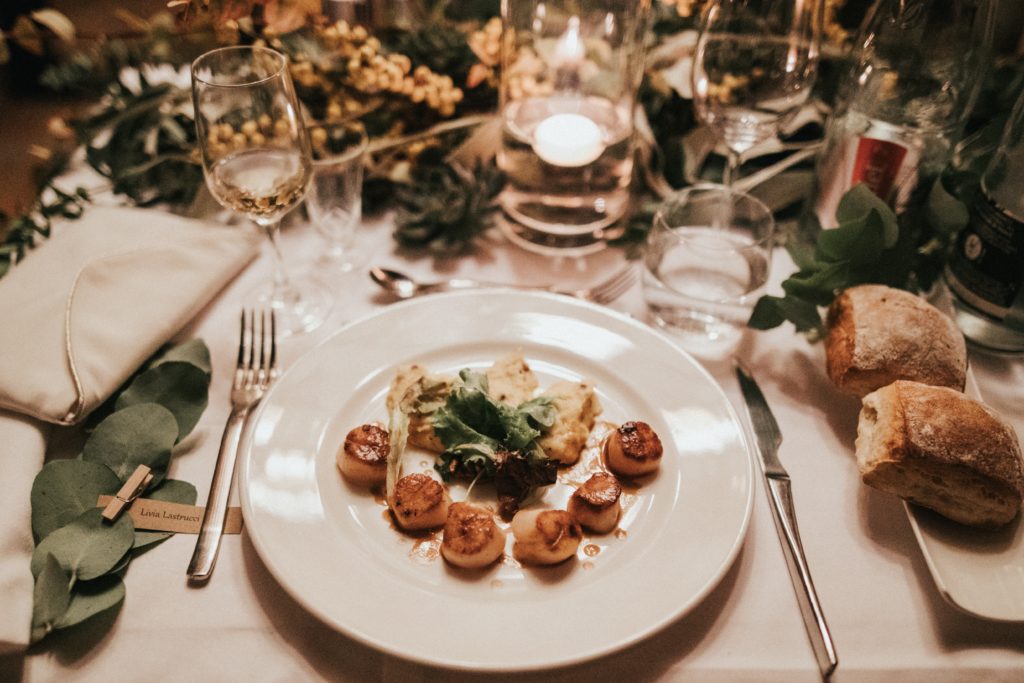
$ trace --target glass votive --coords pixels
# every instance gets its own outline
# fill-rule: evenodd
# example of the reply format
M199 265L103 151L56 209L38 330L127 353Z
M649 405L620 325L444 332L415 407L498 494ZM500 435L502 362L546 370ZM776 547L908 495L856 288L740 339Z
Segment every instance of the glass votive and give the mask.
M644 299L653 322L670 333L687 350L703 356L714 356L731 351L740 340L754 304L763 292L769 273L775 225L771 212L759 199L720 185L702 184L683 190L667 199L656 214L645 245L643 276Z
M563 255L582 254L602 249L606 240L622 232L615 224L628 211L633 170L633 111L642 74L650 1L628 2L621 0L549 0L502 3L503 32L500 107L502 130L498 161L508 180L499 201L508 220L501 224L511 241L533 251Z

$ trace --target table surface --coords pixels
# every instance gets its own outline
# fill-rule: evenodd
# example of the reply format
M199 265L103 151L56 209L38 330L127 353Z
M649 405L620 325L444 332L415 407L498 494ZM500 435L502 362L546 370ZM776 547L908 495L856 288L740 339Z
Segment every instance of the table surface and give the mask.
M860 484L853 452L859 401L838 394L826 380L822 346L811 345L788 326L768 332L747 332L737 351L751 366L786 436L779 456L790 471L805 550L841 661L835 681L1024 681L1024 624L999 624L972 617L946 603L935 588L900 501ZM213 579L203 588L188 587L184 573L194 545L194 536L178 535L133 561L126 576L127 599L109 629L81 628L54 635L47 647L0 660L0 679L36 681L195 680L477 680L487 676L424 667L372 650L331 629L306 612L275 582L245 534L225 537ZM714 591L690 613L630 649L574 667L514 677L525 680L813 681L819 679L762 486L757 482L750 530L737 560ZM395 248L388 219L365 221L358 237L364 263L349 273L330 272L313 264L323 245L311 229L298 223L284 232L282 244L292 271L315 269L337 296L331 319L317 332L281 342L283 367L344 324L389 303L365 274L369 265L387 265L427 278L468 276L508 282L590 284L621 267L623 253L614 248L583 259L540 257L507 245L497 233L473 255L442 262ZM173 462L171 476L195 483L204 502L228 408L228 377L234 361L238 311L247 291L270 276L269 261L265 254L235 281L181 334L181 338L202 337L211 349L214 373L208 410ZM1024 361L972 354L972 363L985 399L1024 435ZM742 415L742 401L728 359L702 361ZM52 438L51 457L74 453L81 436L69 429ZM639 284L612 307L643 318ZM793 269L781 251L773 264L772 289Z

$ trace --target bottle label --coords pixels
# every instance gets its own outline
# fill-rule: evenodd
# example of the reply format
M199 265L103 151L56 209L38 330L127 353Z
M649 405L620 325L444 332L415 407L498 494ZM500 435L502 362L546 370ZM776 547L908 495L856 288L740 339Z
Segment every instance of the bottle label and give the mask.
M825 229L837 227L835 215L844 193L857 184L864 183L878 196L898 212L902 210L917 180L917 171L921 156L918 147L903 145L900 136L907 134L907 130L879 121L872 120L865 134L851 136L835 143L828 148L819 166L817 195L814 206L820 226Z
M1007 317L1022 291L1024 280L1024 222L1016 219L989 198L981 196L972 208L969 225L959 235L947 272L950 287L960 299L980 311L1000 320Z
M864 183L883 201L889 202L900 170L907 152L906 147L890 141L866 137L861 137L858 142L854 166L850 183L851 187L859 183Z

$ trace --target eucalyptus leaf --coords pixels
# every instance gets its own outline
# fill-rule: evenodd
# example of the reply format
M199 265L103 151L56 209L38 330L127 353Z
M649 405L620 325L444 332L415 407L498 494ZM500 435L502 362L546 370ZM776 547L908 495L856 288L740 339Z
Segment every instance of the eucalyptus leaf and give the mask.
M194 363L183 361L161 361L137 377L119 397L115 405L115 410L120 411L127 407L140 404L153 403L159 404L171 411L177 423L178 431L177 442L188 435L195 426L207 406L210 375Z
M124 513L114 523L108 523L103 520L100 509L94 508L85 512L69 524L51 533L37 546L32 558L31 565L32 575L38 577L44 568L48 555L52 554L60 563L61 567L68 571L78 580L88 580L96 578L110 571L131 547L134 540L134 529L130 516Z
M167 479L157 488L147 493L144 498L161 501L190 505L194 505L197 498L197 490L192 484L179 480ZM171 536L174 532L136 530L133 549L138 550L159 542Z
M189 363L199 368L209 375L212 371L209 349L202 339L192 339L169 349L160 355L153 363L154 367L170 362L184 362Z
M32 530L38 542L52 532L68 524L87 510L96 508L99 495L114 495L121 486L121 482L111 469L104 464L73 459L52 461L44 466L33 482L31 493L32 519Z
M33 594L33 609L31 633L31 642L37 642L54 629L68 610L71 601L70 576L61 566L59 561L51 554L47 554L44 559L42 568L35 582Z
M56 625L56 628L65 628L75 625L109 610L120 606L123 602L126 593L124 584L120 576L113 574L108 574L91 581L80 582L75 585L68 608Z
M163 479L170 460L171 450L177 440L179 429L174 414L164 407L155 403L139 403L116 411L99 423L84 445L82 457L85 461L102 463L110 467L123 483L129 477L139 464L147 465L153 472L155 486Z

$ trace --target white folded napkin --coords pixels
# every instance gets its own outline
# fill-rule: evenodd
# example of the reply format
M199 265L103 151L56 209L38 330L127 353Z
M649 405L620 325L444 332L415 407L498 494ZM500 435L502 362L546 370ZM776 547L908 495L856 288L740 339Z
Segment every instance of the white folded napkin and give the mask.
M29 565L32 543L29 519L29 493L34 476L42 466L45 453L44 422L75 424L110 396L149 357L197 314L257 253L259 237L254 231L205 223L151 210L93 206L77 221L55 226L54 235L0 279L0 407L11 413L0 412L0 466L3 470L0 518L0 651L27 644L31 618L32 584Z

